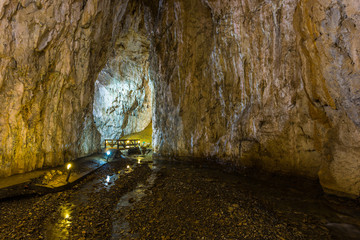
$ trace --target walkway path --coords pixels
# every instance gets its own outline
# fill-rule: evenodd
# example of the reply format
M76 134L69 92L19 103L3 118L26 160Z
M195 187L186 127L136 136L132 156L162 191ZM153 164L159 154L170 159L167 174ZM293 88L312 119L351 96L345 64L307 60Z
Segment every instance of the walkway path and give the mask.
M67 163L65 165L44 170L39 170L27 173L19 174L4 178L0 178L0 199L17 196L28 194L32 194L47 191L59 191L64 189L73 185L84 177L97 169L107 162L105 153L98 153L83 157ZM68 173L67 166L68 163L71 163L71 173L67 182L66 180ZM114 157L116 150L111 150L111 154L108 160L111 161L112 157Z

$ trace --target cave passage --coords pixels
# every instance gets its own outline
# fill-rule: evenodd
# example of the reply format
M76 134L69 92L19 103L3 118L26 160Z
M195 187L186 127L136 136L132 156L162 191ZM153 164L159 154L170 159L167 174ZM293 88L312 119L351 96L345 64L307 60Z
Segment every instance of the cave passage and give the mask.
M0 239L162 239L273 239L360 240L360 50L360 0L288 0L284 1L194 0L10 0L0 1L0 132ZM123 150L105 146L105 139L123 140L131 138L135 147Z
M101 143L104 148L105 139L119 139L125 136L129 138L139 138L142 144L151 145L151 132L153 92L153 85L149 75L149 53L150 43L141 18L133 18L131 21L118 37L111 53L108 57L106 64L99 74L95 84L95 90L93 108L93 113L95 124L101 135ZM140 133L135 136L129 134ZM146 129L146 132L138 133Z

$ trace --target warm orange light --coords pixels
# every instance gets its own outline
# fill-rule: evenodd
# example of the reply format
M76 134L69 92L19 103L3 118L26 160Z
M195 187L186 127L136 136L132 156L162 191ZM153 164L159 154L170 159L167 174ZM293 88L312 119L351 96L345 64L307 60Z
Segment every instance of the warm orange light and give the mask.
M70 164L71 163L67 164L67 169L69 170L70 169L72 165Z

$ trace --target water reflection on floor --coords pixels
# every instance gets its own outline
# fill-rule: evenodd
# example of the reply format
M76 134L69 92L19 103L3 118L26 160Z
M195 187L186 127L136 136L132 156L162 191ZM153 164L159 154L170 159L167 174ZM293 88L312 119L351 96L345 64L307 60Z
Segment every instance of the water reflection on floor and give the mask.
M78 217L84 213L82 209L87 209L87 204L93 193L97 193L105 190L108 192L117 184L121 184L121 179L134 171L137 167L142 165L146 166L153 171L153 172L148 179L145 184L139 183L135 189L122 196L118 203L118 205L114 211L118 210L119 208L132 205L128 202L135 202L140 200L144 196L147 189L154 184L157 170L153 165L152 160L144 160L144 157L139 156L135 158L128 158L130 164L127 164L122 168L103 176L99 177L99 175L95 178L91 178L76 189L68 200L60 205L55 213L51 214L46 221L44 235L45 239L74 239L69 233L72 227L73 215ZM128 223L122 219L114 218L113 229L123 229L127 227ZM123 161L123 159L118 159L118 161ZM110 217L113 213L108 213Z
M219 182L224 188L249 194L268 207L278 212L284 212L284 217L297 219L297 214L307 214L319 218L325 227L330 230L333 239L360 239L360 208L356 201L350 201L324 195L319 186L313 182L294 178L278 177L255 172L241 174L225 171L215 164L208 163L204 164L197 164L178 162L171 162L159 160L145 159L141 157L135 157L131 164L115 172L90 180L81 186L71 197L68 201L60 206L57 212L52 215L52 220L46 227L45 239L69 239L69 231L73 220L72 216L78 207L86 204L91 193L105 190L110 191L116 184L121 183L121 179L139 166L148 166L152 171L145 183L137 183L136 188L131 190L120 197L112 213L109 213L112 224L112 239L118 239L122 236L129 238L138 238L137 234L132 231L126 217L136 203L140 202L145 196L151 194L150 188L156 184L156 178L160 169L170 169L183 172L186 177L185 181L192 181L192 177L201 178L204 183Z
M119 213L121 210L123 214L114 214L112 218L113 218L113 222L112 237L113 240L120 239L124 236L128 239L135 239L139 237L137 233L132 232L128 222L127 223L126 217L129 212L132 208L133 204L139 202L146 195L152 192L147 190L154 185L159 168L157 168L151 161L146 163L152 171L151 175L150 175L146 181L146 185L141 183L137 185L136 189L122 196L118 202L116 207L115 212ZM138 158L136 163L140 164L143 159Z
M61 205L58 212L59 216L57 217L58 221L54 224L50 224L46 225L46 229L45 236L48 239L69 239L69 230L71 226L72 222L72 214L73 210L76 206L75 205L71 203L66 203L68 204Z

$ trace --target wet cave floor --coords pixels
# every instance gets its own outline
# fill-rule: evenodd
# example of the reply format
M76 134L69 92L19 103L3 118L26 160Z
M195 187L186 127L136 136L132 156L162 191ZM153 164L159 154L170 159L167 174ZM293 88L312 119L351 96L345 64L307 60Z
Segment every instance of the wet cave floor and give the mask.
M150 157L133 156L125 158L118 156L114 161L105 165L71 189L66 191L39 196L38 195L0 201L0 239L210 239L360 239L360 209L358 202L324 195L316 184L302 180L271 176L258 173L249 175L229 172L215 164L207 163L173 162L154 159Z

